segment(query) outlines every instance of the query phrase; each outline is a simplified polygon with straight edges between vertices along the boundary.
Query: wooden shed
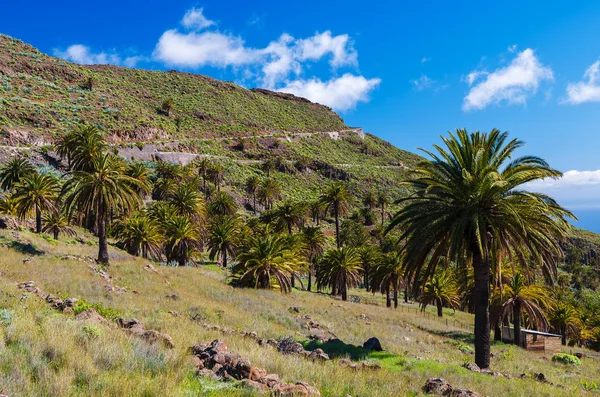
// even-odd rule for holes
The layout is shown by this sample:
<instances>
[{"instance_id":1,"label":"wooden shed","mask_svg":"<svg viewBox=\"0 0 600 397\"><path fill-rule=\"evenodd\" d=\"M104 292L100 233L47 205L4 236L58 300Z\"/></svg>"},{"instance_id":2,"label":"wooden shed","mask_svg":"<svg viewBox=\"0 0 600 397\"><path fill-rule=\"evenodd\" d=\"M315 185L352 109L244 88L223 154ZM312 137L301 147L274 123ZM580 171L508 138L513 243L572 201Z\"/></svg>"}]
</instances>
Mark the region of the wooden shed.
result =
<instances>
[{"instance_id":1,"label":"wooden shed","mask_svg":"<svg viewBox=\"0 0 600 397\"><path fill-rule=\"evenodd\" d=\"M551 355L561 352L561 335L538 331L525 329L521 329L521 346L527 350L541 353ZM512 342L514 339L514 331L512 327L503 327L502 332L502 339L507 342Z\"/></svg>"}]
</instances>

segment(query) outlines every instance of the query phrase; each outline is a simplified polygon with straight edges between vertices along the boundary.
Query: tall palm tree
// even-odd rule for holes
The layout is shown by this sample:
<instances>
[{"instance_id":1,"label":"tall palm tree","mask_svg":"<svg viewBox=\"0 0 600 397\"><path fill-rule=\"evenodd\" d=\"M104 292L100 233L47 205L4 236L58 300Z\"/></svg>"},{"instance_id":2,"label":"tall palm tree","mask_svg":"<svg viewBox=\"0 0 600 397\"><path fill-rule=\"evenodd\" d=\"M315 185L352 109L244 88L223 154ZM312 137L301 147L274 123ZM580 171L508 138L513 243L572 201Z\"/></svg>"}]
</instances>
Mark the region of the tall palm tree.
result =
<instances>
[{"instance_id":1,"label":"tall palm tree","mask_svg":"<svg viewBox=\"0 0 600 397\"><path fill-rule=\"evenodd\" d=\"M43 232L52 234L54 239L58 241L59 234L63 234L71 237L77 235L73 228L70 227L67 216L59 211L52 211L43 218Z\"/></svg>"},{"instance_id":2,"label":"tall palm tree","mask_svg":"<svg viewBox=\"0 0 600 397\"><path fill-rule=\"evenodd\" d=\"M523 146L523 142L515 139L507 142L508 135L495 129L488 133L468 133L463 129L442 140L446 147L435 146L437 154L425 151L432 159L421 161L415 169L411 179L405 182L413 194L398 202L404 206L394 217L387 230L399 227L405 242L407 276L414 280L421 272L427 280L443 255L459 264L471 263L474 271L473 297L475 317L475 361L480 368L489 368L490 334L489 310L491 259L494 253L511 252L522 261L529 257L542 264L545 274L553 274L555 258L562 254L557 240L566 235L569 225L565 217L574 216L546 195L524 191L522 185L533 181L561 176L560 172L549 167L545 160L532 156L514 158L515 150Z\"/></svg>"},{"instance_id":3,"label":"tall palm tree","mask_svg":"<svg viewBox=\"0 0 600 397\"><path fill-rule=\"evenodd\" d=\"M177 262L179 266L185 266L189 261L195 251L199 250L202 246L202 232L199 225L187 216L177 215L168 219L161 227L166 240L165 247L165 252L168 262Z\"/></svg>"},{"instance_id":4,"label":"tall palm tree","mask_svg":"<svg viewBox=\"0 0 600 397\"><path fill-rule=\"evenodd\" d=\"M315 200L313 200L308 203L308 208L312 219L316 224L318 226L320 225L320 221L323 215L324 210L324 206L323 205L319 199Z\"/></svg>"},{"instance_id":5,"label":"tall palm tree","mask_svg":"<svg viewBox=\"0 0 600 397\"><path fill-rule=\"evenodd\" d=\"M209 204L209 212L214 215L234 215L237 211L238 207L236 201L232 196L227 193L223 192L219 192L216 196L212 198Z\"/></svg>"},{"instance_id":6,"label":"tall palm tree","mask_svg":"<svg viewBox=\"0 0 600 397\"><path fill-rule=\"evenodd\" d=\"M386 307L392 307L392 298L391 294L393 293L394 308L398 308L398 295L399 291L404 285L403 262L401 252L391 252L381 257L379 265L375 266L372 271L371 285L371 291L375 292L377 290L386 295Z\"/></svg>"},{"instance_id":7,"label":"tall palm tree","mask_svg":"<svg viewBox=\"0 0 600 397\"><path fill-rule=\"evenodd\" d=\"M580 314L571 304L563 302L558 302L550 312L549 315L549 323L562 335L561 341L563 345L567 345L567 339L569 335L576 334L581 325Z\"/></svg>"},{"instance_id":8,"label":"tall palm tree","mask_svg":"<svg viewBox=\"0 0 600 397\"><path fill-rule=\"evenodd\" d=\"M253 199L253 212L255 216L256 214L256 204L257 194L260 184L260 180L258 176L254 175L248 178L245 183L245 189L246 193L251 194Z\"/></svg>"},{"instance_id":9,"label":"tall palm tree","mask_svg":"<svg viewBox=\"0 0 600 397\"><path fill-rule=\"evenodd\" d=\"M385 209L388 204L389 206L390 200L388 196L384 191L379 191L376 198L376 202L379 207L381 211L381 224L383 224L385 219Z\"/></svg>"},{"instance_id":10,"label":"tall palm tree","mask_svg":"<svg viewBox=\"0 0 600 397\"><path fill-rule=\"evenodd\" d=\"M329 185L320 197L320 201L324 206L326 212L330 210L335 219L336 239L337 248L340 249L341 245L340 240L339 217L347 214L352 197L352 195L345 183L341 182L336 182Z\"/></svg>"},{"instance_id":11,"label":"tall palm tree","mask_svg":"<svg viewBox=\"0 0 600 397\"><path fill-rule=\"evenodd\" d=\"M258 197L260 201L264 206L266 210L272 209L273 203L277 200L281 198L281 188L279 184L275 180L267 178L262 181L259 188L258 193Z\"/></svg>"},{"instance_id":12,"label":"tall palm tree","mask_svg":"<svg viewBox=\"0 0 600 397\"><path fill-rule=\"evenodd\" d=\"M455 309L459 306L460 302L458 291L458 289L454 280L448 271L435 273L426 283L419 299L422 311L424 311L429 304L435 304L437 308L437 313L438 317L443 317L443 312L442 308L445 306Z\"/></svg>"},{"instance_id":13,"label":"tall palm tree","mask_svg":"<svg viewBox=\"0 0 600 397\"><path fill-rule=\"evenodd\" d=\"M225 215L223 216L219 216L212 219L208 231L207 244L209 251L209 256L211 260L215 260L218 257L220 257L223 268L227 268L228 262L228 255L233 256L240 242L241 226L239 218L231 215Z\"/></svg>"},{"instance_id":14,"label":"tall palm tree","mask_svg":"<svg viewBox=\"0 0 600 397\"><path fill-rule=\"evenodd\" d=\"M508 314L512 314L514 329L514 344L521 347L521 327L522 311L526 312L528 321L530 327L534 327L539 330L544 331L548 330L549 324L544 311L543 307L550 307L552 303L546 287L536 284L526 284L526 278L520 273L516 273L508 283L502 289L497 288L492 296L492 306L499 306L499 318L491 320L492 322L499 325L502 318L506 317Z\"/></svg>"},{"instance_id":15,"label":"tall palm tree","mask_svg":"<svg viewBox=\"0 0 600 397\"><path fill-rule=\"evenodd\" d=\"M223 166L219 163L217 163L213 165L209 171L209 178L213 184L217 187L217 191L220 192L221 184L223 182L224 174L224 170Z\"/></svg>"},{"instance_id":16,"label":"tall palm tree","mask_svg":"<svg viewBox=\"0 0 600 397\"><path fill-rule=\"evenodd\" d=\"M288 293L292 291L291 280L291 274L304 268L305 264L300 256L294 250L290 248L286 237L270 234L270 235L251 238L248 245L242 249L241 253L237 257L238 262L234 267L232 271L232 278L235 284L245 287L252 287L256 288L269 289L275 286L279 288L282 293Z\"/></svg>"},{"instance_id":17,"label":"tall palm tree","mask_svg":"<svg viewBox=\"0 0 600 397\"><path fill-rule=\"evenodd\" d=\"M377 246L368 244L360 247L358 251L363 269L364 278L363 282L367 291L371 290L371 282L370 278L372 274L375 270L375 267L382 262L382 254L381 249Z\"/></svg>"},{"instance_id":18,"label":"tall palm tree","mask_svg":"<svg viewBox=\"0 0 600 397\"><path fill-rule=\"evenodd\" d=\"M364 206L372 211L375 206L377 202L377 197L374 191L371 190L366 193L363 197L362 201Z\"/></svg>"},{"instance_id":19,"label":"tall palm tree","mask_svg":"<svg viewBox=\"0 0 600 397\"><path fill-rule=\"evenodd\" d=\"M56 144L57 152L61 158L67 158L69 169L80 171L92 171L96 160L102 156L108 145L104 138L103 134L99 129L94 126L81 126L63 135L59 138Z\"/></svg>"},{"instance_id":20,"label":"tall palm tree","mask_svg":"<svg viewBox=\"0 0 600 397\"><path fill-rule=\"evenodd\" d=\"M36 172L24 178L16 185L13 197L17 208L17 215L21 218L25 218L29 213L33 211L35 215L36 227L36 233L42 233L42 211L55 210L56 208L55 202L60 192L60 185L57 179L48 174L40 174Z\"/></svg>"},{"instance_id":21,"label":"tall palm tree","mask_svg":"<svg viewBox=\"0 0 600 397\"><path fill-rule=\"evenodd\" d=\"M344 247L340 249L334 249L326 252L319 264L317 272L317 288L322 289L329 286L332 290L332 294L338 291L341 293L343 301L347 301L347 294L348 288L356 287L361 281L361 276L360 274L362 270L360 257L356 249L352 247Z\"/></svg>"},{"instance_id":22,"label":"tall palm tree","mask_svg":"<svg viewBox=\"0 0 600 397\"><path fill-rule=\"evenodd\" d=\"M29 160L21 158L14 158L0 167L0 187L5 191L10 191L26 177L36 172L34 167Z\"/></svg>"},{"instance_id":23,"label":"tall palm tree","mask_svg":"<svg viewBox=\"0 0 600 397\"><path fill-rule=\"evenodd\" d=\"M315 265L324 252L324 247L326 243L326 238L321 228L317 226L310 226L302 228L302 239L304 244L306 256L309 265L308 274L308 281L307 290L311 292L312 286L312 278Z\"/></svg>"},{"instance_id":24,"label":"tall palm tree","mask_svg":"<svg viewBox=\"0 0 600 397\"><path fill-rule=\"evenodd\" d=\"M118 222L115 228L115 237L122 248L132 255L141 256L145 259L151 258L158 261L161 257L161 247L163 240L158 224L143 212L139 212L125 221Z\"/></svg>"},{"instance_id":25,"label":"tall palm tree","mask_svg":"<svg viewBox=\"0 0 600 397\"><path fill-rule=\"evenodd\" d=\"M70 179L64 184L61 196L65 198L64 202L66 213L70 215L79 210L89 214L94 214L99 242L98 262L105 265L109 264L107 232L107 226L111 209L118 208L129 214L134 208L138 209L142 202L138 189L143 187L142 191L148 192L150 188L137 180L126 175L123 162L111 154L104 154L93 161L92 171L79 170L69 172Z\"/></svg>"},{"instance_id":26,"label":"tall palm tree","mask_svg":"<svg viewBox=\"0 0 600 397\"><path fill-rule=\"evenodd\" d=\"M205 200L207 196L207 191L206 182L209 176L210 171L213 167L213 163L206 157L202 157L196 164L197 166L199 175L202 177L203 183L203 191L205 195Z\"/></svg>"},{"instance_id":27,"label":"tall palm tree","mask_svg":"<svg viewBox=\"0 0 600 397\"><path fill-rule=\"evenodd\" d=\"M149 169L144 163L140 162L131 162L127 167L126 171L126 175L138 181L140 185L135 187L140 195L143 195L144 193L143 189L139 186L150 186L150 180L151 174Z\"/></svg>"}]
</instances>

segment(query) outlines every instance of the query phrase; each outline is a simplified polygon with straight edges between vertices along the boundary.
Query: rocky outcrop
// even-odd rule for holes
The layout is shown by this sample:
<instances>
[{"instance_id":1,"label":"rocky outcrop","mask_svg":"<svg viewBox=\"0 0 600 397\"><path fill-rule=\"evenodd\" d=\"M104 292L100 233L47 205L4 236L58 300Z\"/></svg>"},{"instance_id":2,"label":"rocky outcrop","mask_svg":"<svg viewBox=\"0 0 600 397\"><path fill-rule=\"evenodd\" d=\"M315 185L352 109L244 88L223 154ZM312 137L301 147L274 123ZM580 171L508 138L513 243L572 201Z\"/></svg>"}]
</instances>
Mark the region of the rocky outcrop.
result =
<instances>
[{"instance_id":1,"label":"rocky outcrop","mask_svg":"<svg viewBox=\"0 0 600 397\"><path fill-rule=\"evenodd\" d=\"M239 381L241 385L253 389L257 392L263 394L270 393L277 396L321 396L320 391L304 382L298 382L294 384L281 382L279 374L269 374L262 368L252 366L249 360L236 353L230 352L225 341L218 339L210 343L206 342L192 346L190 350L194 357L194 363L197 375L217 380L230 381Z\"/></svg>"},{"instance_id":2,"label":"rocky outcrop","mask_svg":"<svg viewBox=\"0 0 600 397\"><path fill-rule=\"evenodd\" d=\"M433 394L437 396L460 397L481 397L481 394L467 389L461 389L453 387L442 378L429 378L423 387L423 391L429 394Z\"/></svg>"},{"instance_id":3,"label":"rocky outcrop","mask_svg":"<svg viewBox=\"0 0 600 397\"><path fill-rule=\"evenodd\" d=\"M130 334L134 335L144 340L150 344L161 343L165 347L171 349L175 347L174 343L171 337L167 334L154 330L147 330L142 323L135 319L125 319L121 317L117 319L117 323L119 327L123 329Z\"/></svg>"}]
</instances>

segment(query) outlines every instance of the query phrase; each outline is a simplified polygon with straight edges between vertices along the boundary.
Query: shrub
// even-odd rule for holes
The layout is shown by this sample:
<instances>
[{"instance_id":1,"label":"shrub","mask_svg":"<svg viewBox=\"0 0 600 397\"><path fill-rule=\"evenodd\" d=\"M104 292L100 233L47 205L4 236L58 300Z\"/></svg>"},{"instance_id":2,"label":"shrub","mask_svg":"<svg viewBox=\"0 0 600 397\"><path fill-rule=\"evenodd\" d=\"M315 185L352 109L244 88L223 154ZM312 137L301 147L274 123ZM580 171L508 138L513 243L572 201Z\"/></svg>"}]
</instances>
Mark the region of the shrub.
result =
<instances>
[{"instance_id":1,"label":"shrub","mask_svg":"<svg viewBox=\"0 0 600 397\"><path fill-rule=\"evenodd\" d=\"M73 308L74 312L76 315L82 312L87 309L92 308L94 309L103 317L110 320L114 320L121 316L119 312L111 307L105 306L101 303L96 303L88 304L85 300L81 299L76 302Z\"/></svg>"},{"instance_id":2,"label":"shrub","mask_svg":"<svg viewBox=\"0 0 600 397\"><path fill-rule=\"evenodd\" d=\"M593 382L589 382L584 380L580 382L581 388L587 391L593 391L598 390L598 384L592 381Z\"/></svg>"},{"instance_id":3,"label":"shrub","mask_svg":"<svg viewBox=\"0 0 600 397\"><path fill-rule=\"evenodd\" d=\"M471 346L465 345L461 345L457 348L462 352L468 354L474 354L474 350Z\"/></svg>"},{"instance_id":4,"label":"shrub","mask_svg":"<svg viewBox=\"0 0 600 397\"><path fill-rule=\"evenodd\" d=\"M581 365L581 362L579 358L575 356L569 354L561 353L557 353L552 357L552 361L555 362L561 362L565 364L568 364Z\"/></svg>"},{"instance_id":5,"label":"shrub","mask_svg":"<svg viewBox=\"0 0 600 397\"><path fill-rule=\"evenodd\" d=\"M99 328L95 326L91 325L87 324L89 325L85 325L81 328L85 336L91 339L94 339L99 337L103 335L103 331Z\"/></svg>"}]
</instances>

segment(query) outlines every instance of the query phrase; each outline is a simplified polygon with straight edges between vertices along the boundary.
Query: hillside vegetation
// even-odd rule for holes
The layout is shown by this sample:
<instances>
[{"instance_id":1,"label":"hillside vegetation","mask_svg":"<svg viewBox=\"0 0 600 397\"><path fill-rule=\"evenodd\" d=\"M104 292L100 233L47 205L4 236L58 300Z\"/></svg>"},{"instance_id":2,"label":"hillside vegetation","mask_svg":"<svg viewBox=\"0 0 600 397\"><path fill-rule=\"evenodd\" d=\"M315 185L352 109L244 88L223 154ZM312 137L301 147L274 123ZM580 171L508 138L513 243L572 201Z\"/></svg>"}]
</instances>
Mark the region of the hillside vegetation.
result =
<instances>
[{"instance_id":1,"label":"hillside vegetation","mask_svg":"<svg viewBox=\"0 0 600 397\"><path fill-rule=\"evenodd\" d=\"M380 297L357 289L350 292L359 302L342 302L326 295L298 290L287 296L275 291L235 290L224 282L226 275L216 267L182 268L158 267L156 272L147 269L148 262L111 248L111 256L116 259L108 271L110 282L93 269L98 265L85 259L96 254L92 236L80 232L81 241L56 242L25 231L0 231L3 246L0 258L0 285L4 307L0 313L0 392L8 395L31 396L46 395L249 396L253 393L230 383L221 383L194 376L194 366L188 347L201 342L225 338L230 349L250 359L253 364L279 374L288 382L305 381L319 389L323 396L385 396L422 395L420 388L428 377L442 377L456 387L467 388L488 396L571 396L586 393L582 385L594 383L600 376L598 358L587 351L581 366L571 366L551 361L541 355L500 343L493 345L492 369L510 375L509 379L474 373L461 366L472 359L472 338L470 332L453 326L455 321L467 323L473 320L469 315L444 309L448 320L436 320L432 313L415 314L416 305L401 306L398 310L386 310ZM15 284L32 280L45 292L84 299L89 304L99 304L126 318L134 317L150 328L169 334L175 343L173 349L150 345L114 326L86 322L52 309L34 294L23 293ZM237 331L255 332L262 338L279 338L291 336L300 341L307 341L306 314L347 344L327 351L335 357L332 361L316 362L300 357L282 354L270 346L261 347L254 340L238 335ZM343 356L380 365L380 369L354 370L339 363ZM380 339L385 352L369 352L349 345L360 345L373 335ZM205 323L235 330L235 334L225 334L205 328ZM535 380L532 374L541 372L553 385ZM575 352L580 350L566 347L565 352Z\"/></svg>"}]
</instances>

